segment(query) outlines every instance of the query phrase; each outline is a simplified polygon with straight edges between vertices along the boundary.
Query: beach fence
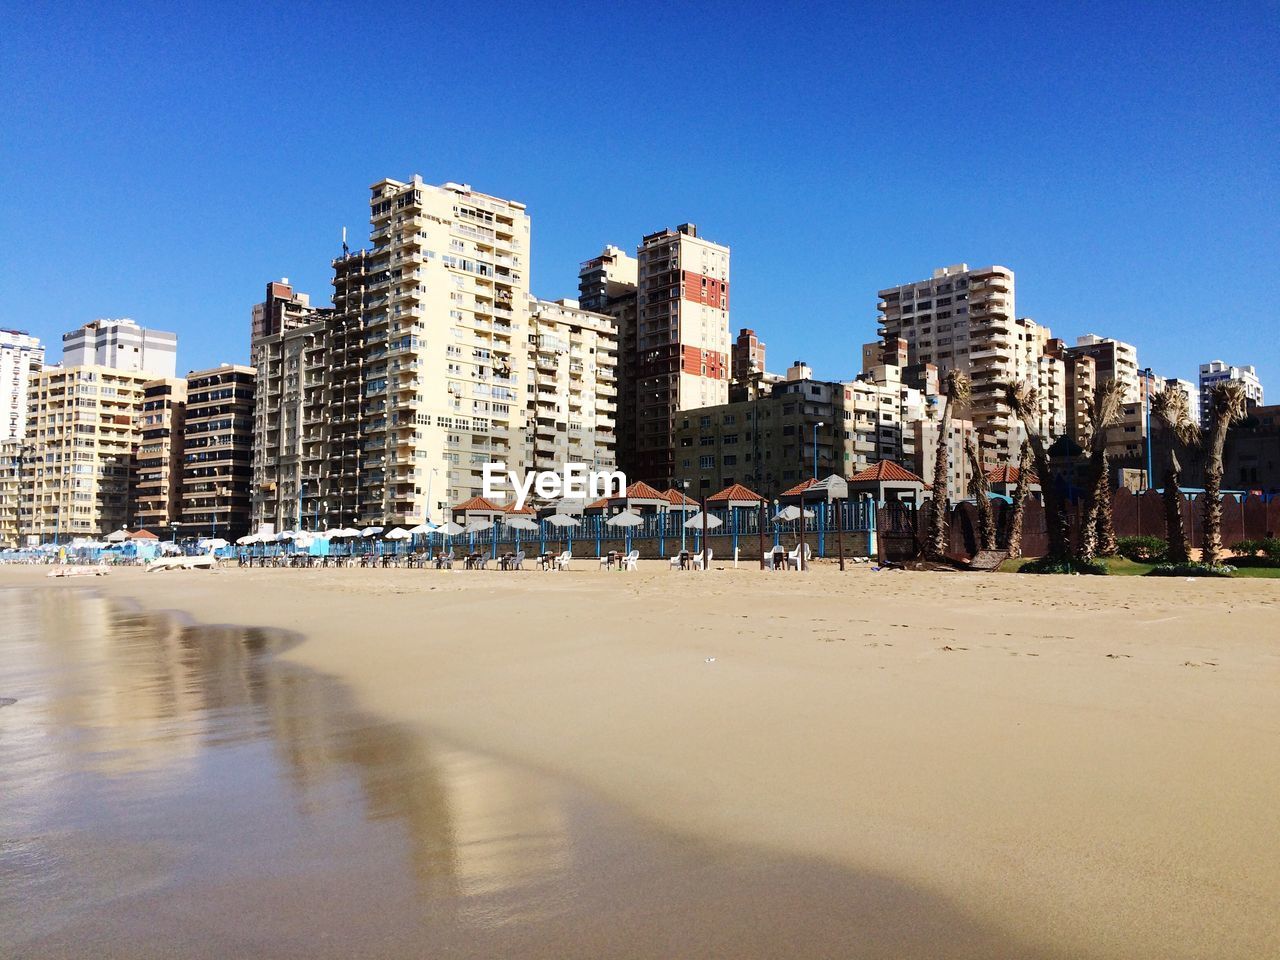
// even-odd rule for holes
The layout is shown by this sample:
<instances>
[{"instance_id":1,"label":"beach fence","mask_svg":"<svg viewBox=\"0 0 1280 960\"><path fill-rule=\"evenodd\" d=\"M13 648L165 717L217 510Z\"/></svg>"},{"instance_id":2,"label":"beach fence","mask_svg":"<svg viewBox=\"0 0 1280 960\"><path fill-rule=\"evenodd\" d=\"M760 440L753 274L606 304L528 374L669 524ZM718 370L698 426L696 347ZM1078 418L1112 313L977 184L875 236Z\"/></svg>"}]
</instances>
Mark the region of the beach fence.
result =
<instances>
[{"instance_id":1,"label":"beach fence","mask_svg":"<svg viewBox=\"0 0 1280 960\"><path fill-rule=\"evenodd\" d=\"M1228 549L1239 542L1280 535L1280 495L1268 495L1229 493L1222 498L1222 541ZM1137 493L1119 488L1112 495L1113 521L1117 537L1149 536L1167 539L1164 500L1158 489ZM949 555L959 559L971 559L978 551L978 520L976 504L966 501L953 506L951 511ZM1048 550L1048 535L1044 508L1038 497L1032 496L1025 504L1022 549L1024 557L1043 556ZM1202 524L1204 497L1203 492L1189 492L1182 496L1180 507L1183 523L1192 549L1201 549L1204 544ZM992 504L997 530L997 541L1002 549L1006 546L1013 511L1011 504L1002 499L993 499ZM1077 539L1084 522L1084 501L1078 498L1071 503L1070 514L1073 539ZM919 519L920 537L924 536L925 520L922 513Z\"/></svg>"}]
</instances>

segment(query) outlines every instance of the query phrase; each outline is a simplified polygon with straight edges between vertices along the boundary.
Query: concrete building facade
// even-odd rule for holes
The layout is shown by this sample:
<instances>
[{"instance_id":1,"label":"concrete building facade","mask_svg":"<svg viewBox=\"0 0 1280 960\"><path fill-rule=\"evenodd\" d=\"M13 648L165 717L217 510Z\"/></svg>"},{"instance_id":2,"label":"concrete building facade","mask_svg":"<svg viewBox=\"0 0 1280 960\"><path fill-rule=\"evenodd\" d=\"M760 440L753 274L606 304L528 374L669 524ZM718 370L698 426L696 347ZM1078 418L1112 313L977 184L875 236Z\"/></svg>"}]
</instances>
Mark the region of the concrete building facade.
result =
<instances>
[{"instance_id":1,"label":"concrete building facade","mask_svg":"<svg viewBox=\"0 0 1280 960\"><path fill-rule=\"evenodd\" d=\"M22 439L27 432L28 400L31 377L39 372L44 364L45 352L39 339L23 331L0 329L0 443Z\"/></svg>"},{"instance_id":2,"label":"concrete building facade","mask_svg":"<svg viewBox=\"0 0 1280 960\"><path fill-rule=\"evenodd\" d=\"M1247 404L1250 408L1264 406L1264 390L1255 368L1251 366L1236 366L1227 364L1220 360L1215 360L1201 365L1199 371L1199 382L1200 414L1202 426L1207 426L1212 413L1211 392L1214 386L1221 382L1230 380L1240 382L1244 390Z\"/></svg>"},{"instance_id":3,"label":"concrete building facade","mask_svg":"<svg viewBox=\"0 0 1280 960\"><path fill-rule=\"evenodd\" d=\"M672 485L677 469L673 440L679 413L727 402L730 373L730 248L701 238L692 223L645 236L638 250L638 303L634 369L623 368L635 379L620 386L635 397L634 449L619 449L619 463L630 479L644 481L663 489Z\"/></svg>"},{"instance_id":4,"label":"concrete building facade","mask_svg":"<svg viewBox=\"0 0 1280 960\"><path fill-rule=\"evenodd\" d=\"M247 366L224 364L218 367L189 373L187 377L187 397L184 422L181 526L184 537L218 537L232 541L250 529L255 369Z\"/></svg>"},{"instance_id":5,"label":"concrete building facade","mask_svg":"<svg viewBox=\"0 0 1280 960\"><path fill-rule=\"evenodd\" d=\"M584 310L573 300L544 301L535 299L531 301L526 378L530 386L528 401L526 448L532 454L523 466L536 470L560 471L565 463L582 463L599 470L613 469L616 465L617 335L613 318ZM501 451L494 451L494 460L506 460Z\"/></svg>"},{"instance_id":6,"label":"concrete building facade","mask_svg":"<svg viewBox=\"0 0 1280 960\"><path fill-rule=\"evenodd\" d=\"M134 476L131 500L131 528L147 529L161 537L165 533L181 533L174 528L181 518L184 431L187 381L178 377L151 380L143 385L142 407L138 419L139 444L134 463Z\"/></svg>"},{"instance_id":7,"label":"concrete building facade","mask_svg":"<svg viewBox=\"0 0 1280 960\"><path fill-rule=\"evenodd\" d=\"M118 370L145 374L152 378L173 378L176 374L177 334L144 328L129 319L97 319L63 335L63 365L67 367L90 366L94 365Z\"/></svg>"},{"instance_id":8,"label":"concrete building facade","mask_svg":"<svg viewBox=\"0 0 1280 960\"><path fill-rule=\"evenodd\" d=\"M24 468L24 506L22 519L29 533L39 536L42 541L66 542L75 537L102 537L129 524L130 490L146 383L152 378L146 374L96 365L44 367L31 381L29 442L34 449Z\"/></svg>"}]
</instances>

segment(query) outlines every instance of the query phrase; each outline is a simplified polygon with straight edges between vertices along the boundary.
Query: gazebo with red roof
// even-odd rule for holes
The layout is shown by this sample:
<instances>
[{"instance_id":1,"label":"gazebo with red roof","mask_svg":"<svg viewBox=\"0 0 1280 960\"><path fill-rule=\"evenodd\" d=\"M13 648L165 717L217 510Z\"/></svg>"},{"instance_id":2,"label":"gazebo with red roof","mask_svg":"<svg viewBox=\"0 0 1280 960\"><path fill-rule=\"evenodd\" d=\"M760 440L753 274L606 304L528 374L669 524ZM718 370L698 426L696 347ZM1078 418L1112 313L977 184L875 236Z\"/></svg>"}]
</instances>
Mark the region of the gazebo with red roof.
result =
<instances>
[{"instance_id":1,"label":"gazebo with red roof","mask_svg":"<svg viewBox=\"0 0 1280 960\"><path fill-rule=\"evenodd\" d=\"M818 481L813 478L808 478L803 481L788 489L781 494L778 499L781 505L800 505L802 501L804 493L811 487L815 485Z\"/></svg>"},{"instance_id":2,"label":"gazebo with red roof","mask_svg":"<svg viewBox=\"0 0 1280 960\"><path fill-rule=\"evenodd\" d=\"M999 494L1012 498L1014 494L1020 473L1020 468L1015 466L1003 465L989 470L986 475L990 491ZM1034 471L1028 471L1027 482L1027 494L1042 492L1038 479Z\"/></svg>"},{"instance_id":3,"label":"gazebo with red roof","mask_svg":"<svg viewBox=\"0 0 1280 960\"><path fill-rule=\"evenodd\" d=\"M758 509L760 505L768 502L765 498L739 483L735 483L728 487L707 498L708 508L737 508Z\"/></svg>"},{"instance_id":4,"label":"gazebo with red roof","mask_svg":"<svg viewBox=\"0 0 1280 960\"><path fill-rule=\"evenodd\" d=\"M621 496L603 498L606 505L605 512L615 514L628 509L641 514L652 513L667 509L670 505L665 495L643 481L637 481L629 485ZM595 512L601 500L588 505L586 511Z\"/></svg>"},{"instance_id":5,"label":"gazebo with red roof","mask_svg":"<svg viewBox=\"0 0 1280 960\"><path fill-rule=\"evenodd\" d=\"M455 522L465 524L475 519L495 520L503 514L504 508L483 497L475 496L454 506L450 512Z\"/></svg>"},{"instance_id":6,"label":"gazebo with red roof","mask_svg":"<svg viewBox=\"0 0 1280 960\"><path fill-rule=\"evenodd\" d=\"M860 493L869 495L878 503L895 501L919 504L923 500L926 484L922 478L891 460L882 460L853 475L848 482L850 497Z\"/></svg>"},{"instance_id":7,"label":"gazebo with red roof","mask_svg":"<svg viewBox=\"0 0 1280 960\"><path fill-rule=\"evenodd\" d=\"M669 488L661 493L668 503L667 510L686 512L696 511L700 508L697 502L676 488Z\"/></svg>"},{"instance_id":8,"label":"gazebo with red roof","mask_svg":"<svg viewBox=\"0 0 1280 960\"><path fill-rule=\"evenodd\" d=\"M127 539L134 540L157 540L159 539L157 535L144 529L129 534Z\"/></svg>"}]
</instances>

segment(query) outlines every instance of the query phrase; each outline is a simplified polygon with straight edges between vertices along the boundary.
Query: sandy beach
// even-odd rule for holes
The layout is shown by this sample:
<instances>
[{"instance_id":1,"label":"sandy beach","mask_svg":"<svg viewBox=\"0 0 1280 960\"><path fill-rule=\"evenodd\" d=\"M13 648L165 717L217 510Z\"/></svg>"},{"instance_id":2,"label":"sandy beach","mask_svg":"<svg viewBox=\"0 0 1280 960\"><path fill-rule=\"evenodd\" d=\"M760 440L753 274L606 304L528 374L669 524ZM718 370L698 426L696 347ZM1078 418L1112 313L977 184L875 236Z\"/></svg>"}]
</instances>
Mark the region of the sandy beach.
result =
<instances>
[{"instance_id":1,"label":"sandy beach","mask_svg":"<svg viewBox=\"0 0 1280 960\"><path fill-rule=\"evenodd\" d=\"M0 568L0 586L97 590L157 609L181 609L199 621L287 628L306 638L284 656L342 680L362 708L571 781L667 832L891 879L970 922L996 930L1030 955L1074 957L1255 958L1280 955L1280 586L1272 582L925 574L817 567L807 575L767 574L752 568L681 574L653 564L629 574L577 571L565 574L395 570L241 570L155 574L119 568L106 577L53 581L39 568ZM881 911L890 922L919 923L918 917L886 895ZM938 935L936 956L971 955L948 948L945 928Z\"/></svg>"}]
</instances>

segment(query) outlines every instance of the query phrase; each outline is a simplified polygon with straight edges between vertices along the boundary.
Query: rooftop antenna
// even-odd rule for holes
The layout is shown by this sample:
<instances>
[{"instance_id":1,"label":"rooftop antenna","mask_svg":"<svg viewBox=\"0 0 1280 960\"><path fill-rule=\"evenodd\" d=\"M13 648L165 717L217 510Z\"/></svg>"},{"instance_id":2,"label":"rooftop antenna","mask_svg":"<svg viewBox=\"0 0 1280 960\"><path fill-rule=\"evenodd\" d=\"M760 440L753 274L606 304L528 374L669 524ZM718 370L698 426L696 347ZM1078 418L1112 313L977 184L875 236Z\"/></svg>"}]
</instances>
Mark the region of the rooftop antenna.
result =
<instances>
[{"instance_id":1,"label":"rooftop antenna","mask_svg":"<svg viewBox=\"0 0 1280 960\"><path fill-rule=\"evenodd\" d=\"M344 256L349 254L349 248L347 242L347 229L344 225L342 228L342 247Z\"/></svg>"}]
</instances>

